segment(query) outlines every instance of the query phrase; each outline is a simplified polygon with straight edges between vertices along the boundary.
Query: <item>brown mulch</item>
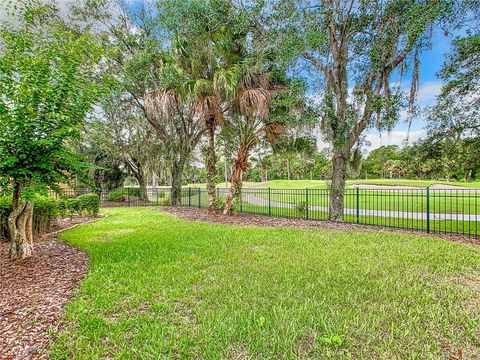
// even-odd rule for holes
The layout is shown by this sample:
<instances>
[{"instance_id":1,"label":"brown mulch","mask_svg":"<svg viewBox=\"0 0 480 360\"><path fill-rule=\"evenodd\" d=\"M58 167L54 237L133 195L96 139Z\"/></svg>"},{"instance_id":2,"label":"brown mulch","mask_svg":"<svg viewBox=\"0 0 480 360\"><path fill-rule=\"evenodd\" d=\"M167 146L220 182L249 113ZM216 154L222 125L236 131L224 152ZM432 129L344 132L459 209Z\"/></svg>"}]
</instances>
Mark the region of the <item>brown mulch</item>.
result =
<instances>
[{"instance_id":1,"label":"brown mulch","mask_svg":"<svg viewBox=\"0 0 480 360\"><path fill-rule=\"evenodd\" d=\"M480 238L471 237L454 234L442 234L436 233L428 234L424 232L376 226L334 222L329 221L309 220L294 218L271 217L263 215L258 215L241 213L234 216L226 216L220 213L209 214L207 209L202 209L191 207L177 207L169 206L160 208L161 210L186 220L193 221L199 221L241 226L279 227L300 228L319 228L332 230L351 231L376 232L381 231L395 232L440 238L456 242L460 242L469 244L480 245Z\"/></svg>"},{"instance_id":2,"label":"brown mulch","mask_svg":"<svg viewBox=\"0 0 480 360\"><path fill-rule=\"evenodd\" d=\"M88 267L88 256L83 252L56 239L56 232L93 219L90 217L75 217L71 219L60 219L50 235L40 236L35 244L35 255L22 261L11 261L8 256L9 243L0 241L0 359L39 359L48 357L48 346L51 339L52 330L57 328L66 303L73 295L78 285L85 275Z\"/></svg>"}]
</instances>

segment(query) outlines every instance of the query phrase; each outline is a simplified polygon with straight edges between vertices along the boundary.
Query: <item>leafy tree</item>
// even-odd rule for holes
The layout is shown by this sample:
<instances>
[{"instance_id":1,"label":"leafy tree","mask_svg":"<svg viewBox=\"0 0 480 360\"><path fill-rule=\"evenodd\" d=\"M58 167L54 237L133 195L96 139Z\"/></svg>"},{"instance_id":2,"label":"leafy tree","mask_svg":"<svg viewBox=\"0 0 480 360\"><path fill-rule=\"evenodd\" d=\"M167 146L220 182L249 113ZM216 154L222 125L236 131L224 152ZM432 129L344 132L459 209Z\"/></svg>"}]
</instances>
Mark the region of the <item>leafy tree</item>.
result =
<instances>
[{"instance_id":1,"label":"leafy tree","mask_svg":"<svg viewBox=\"0 0 480 360\"><path fill-rule=\"evenodd\" d=\"M75 174L80 182L92 187L96 190L111 190L116 189L122 186L126 176L124 158L117 152L112 150L111 143L111 131L106 131L104 123L89 120L86 124L79 138L69 142L68 146L86 163L92 165L78 169Z\"/></svg>"},{"instance_id":2,"label":"leafy tree","mask_svg":"<svg viewBox=\"0 0 480 360\"><path fill-rule=\"evenodd\" d=\"M376 127L380 130L389 130L399 118L399 111L408 105L412 106L418 86L419 55L429 42L429 29L451 11L451 2L438 0L431 1L421 0L415 1L323 0L313 5L308 1L280 0L268 7L276 10L270 16L267 10L256 19L265 35L267 45L282 60L291 62L294 67L305 65L312 84L323 84L320 99L323 105L322 128L326 138L333 146L332 176L330 207L330 220L342 220L345 184L348 163L353 149L357 146L363 132L370 127ZM409 102L405 102L405 97L400 88L389 81L396 74L403 74L410 62L413 70Z\"/></svg>"},{"instance_id":3,"label":"leafy tree","mask_svg":"<svg viewBox=\"0 0 480 360\"><path fill-rule=\"evenodd\" d=\"M363 174L367 177L371 177L376 178L384 177L384 166L387 161L392 160L398 160L400 156L399 150L398 146L394 145L387 146L382 146L371 151L368 156L364 161L362 165L362 176Z\"/></svg>"},{"instance_id":4,"label":"leafy tree","mask_svg":"<svg viewBox=\"0 0 480 360\"><path fill-rule=\"evenodd\" d=\"M428 114L428 120L429 124L428 128L430 136L438 138L454 138L458 139L464 136L480 136L480 32L477 31L469 36L456 39L453 44L453 49L447 60L443 66L439 76L446 82L442 89L441 93L437 98L437 103L430 110Z\"/></svg>"},{"instance_id":5,"label":"leafy tree","mask_svg":"<svg viewBox=\"0 0 480 360\"><path fill-rule=\"evenodd\" d=\"M123 101L118 94L113 94L102 101L103 116L102 123L107 143L111 153L120 154L129 171L135 178L139 186L140 196L143 200L147 198L147 193L146 172L148 163L157 150L158 146L156 146L152 127L146 126L144 116L138 107L128 101Z\"/></svg>"},{"instance_id":6,"label":"leafy tree","mask_svg":"<svg viewBox=\"0 0 480 360\"><path fill-rule=\"evenodd\" d=\"M65 180L79 165L72 153L65 145L65 140L78 135L84 118L99 95L101 86L94 74L94 68L98 65L101 55L101 51L88 35L71 30L60 21L54 8L40 5L34 2L27 2L18 9L22 24L14 28L3 26L0 32L0 188L13 192L13 210L8 219L11 243L10 250L11 258L23 259L33 254L32 214L33 210L32 196L35 191L55 186L58 182Z\"/></svg>"},{"instance_id":7,"label":"leafy tree","mask_svg":"<svg viewBox=\"0 0 480 360\"><path fill-rule=\"evenodd\" d=\"M187 78L185 72L176 61L175 50L165 29L155 19L155 10L152 3L142 3L137 11L129 11L127 5L111 0L91 0L84 6L76 6L74 13L81 24L85 23L97 25L102 24L95 33L102 46L108 49L108 72L115 75L124 100L136 106L142 114L146 124L151 126L162 149L164 162L170 169L168 177L172 187L172 205L179 202L184 170L200 140L204 132L203 124L195 113L192 100L186 98L183 84ZM119 10L117 16L112 16L112 8ZM161 108L155 108L158 104Z\"/></svg>"}]
</instances>

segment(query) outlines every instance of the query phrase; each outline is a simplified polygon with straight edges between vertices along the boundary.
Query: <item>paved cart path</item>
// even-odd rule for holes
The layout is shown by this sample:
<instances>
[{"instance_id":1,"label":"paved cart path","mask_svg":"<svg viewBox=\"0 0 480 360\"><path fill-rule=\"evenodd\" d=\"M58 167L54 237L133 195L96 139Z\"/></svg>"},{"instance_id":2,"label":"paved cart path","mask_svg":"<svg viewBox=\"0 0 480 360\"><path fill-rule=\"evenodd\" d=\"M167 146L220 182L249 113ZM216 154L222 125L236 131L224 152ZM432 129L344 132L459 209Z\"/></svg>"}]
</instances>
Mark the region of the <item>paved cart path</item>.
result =
<instances>
[{"instance_id":1,"label":"paved cart path","mask_svg":"<svg viewBox=\"0 0 480 360\"><path fill-rule=\"evenodd\" d=\"M369 216L384 217L403 218L417 220L427 220L427 213L421 212L413 212L381 210L360 209L359 216ZM430 213L430 221L440 220L467 221L480 221L480 214L454 214L434 213ZM262 206L268 206L268 200L249 194L243 193L242 197L243 201L253 205ZM294 204L274 201L270 201L271 207L282 208L288 208L293 209L297 206ZM328 212L328 207L312 205L307 207L311 211L319 211ZM352 215L356 215L356 209L348 208L344 208L344 214Z\"/></svg>"}]
</instances>

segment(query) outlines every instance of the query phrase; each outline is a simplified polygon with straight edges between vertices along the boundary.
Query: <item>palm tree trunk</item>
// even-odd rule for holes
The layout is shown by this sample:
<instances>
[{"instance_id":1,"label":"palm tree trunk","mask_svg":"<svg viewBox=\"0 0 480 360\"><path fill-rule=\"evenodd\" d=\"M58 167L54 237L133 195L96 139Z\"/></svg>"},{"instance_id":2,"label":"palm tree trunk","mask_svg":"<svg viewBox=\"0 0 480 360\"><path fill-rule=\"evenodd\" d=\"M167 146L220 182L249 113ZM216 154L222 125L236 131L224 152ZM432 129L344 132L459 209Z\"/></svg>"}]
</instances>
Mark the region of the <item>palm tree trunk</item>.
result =
<instances>
[{"instance_id":1,"label":"palm tree trunk","mask_svg":"<svg viewBox=\"0 0 480 360\"><path fill-rule=\"evenodd\" d=\"M216 186L215 182L216 172L216 165L215 142L215 128L213 123L214 119L213 119L207 123L208 146L206 154L206 173L207 189L209 205L208 211L211 213L216 210L216 192L215 194Z\"/></svg>"},{"instance_id":2,"label":"palm tree trunk","mask_svg":"<svg viewBox=\"0 0 480 360\"><path fill-rule=\"evenodd\" d=\"M16 184L13 195L13 209L8 218L8 225L10 240L10 259L23 259L32 255L33 253L33 208L34 206L32 201L27 201L20 199L24 188L24 184Z\"/></svg>"},{"instance_id":3,"label":"palm tree trunk","mask_svg":"<svg viewBox=\"0 0 480 360\"><path fill-rule=\"evenodd\" d=\"M224 215L233 215L233 200L241 194L242 177L243 171L247 170L247 162L249 150L246 146L240 145L234 165L231 178L231 185L229 194L226 201L226 205L223 212Z\"/></svg>"}]
</instances>

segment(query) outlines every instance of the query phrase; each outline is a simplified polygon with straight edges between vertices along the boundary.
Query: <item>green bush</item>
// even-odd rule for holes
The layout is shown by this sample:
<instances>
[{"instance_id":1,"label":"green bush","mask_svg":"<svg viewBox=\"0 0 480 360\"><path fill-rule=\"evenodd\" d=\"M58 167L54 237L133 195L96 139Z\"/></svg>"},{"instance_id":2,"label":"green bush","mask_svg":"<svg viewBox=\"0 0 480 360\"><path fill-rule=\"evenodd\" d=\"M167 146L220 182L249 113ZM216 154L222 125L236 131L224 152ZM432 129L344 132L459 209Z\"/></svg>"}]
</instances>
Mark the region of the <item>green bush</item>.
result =
<instances>
[{"instance_id":1,"label":"green bush","mask_svg":"<svg viewBox=\"0 0 480 360\"><path fill-rule=\"evenodd\" d=\"M85 213L91 216L97 216L99 212L100 199L98 195L96 194L92 193L88 194L81 195L75 199L78 203L79 213Z\"/></svg>"},{"instance_id":2,"label":"green bush","mask_svg":"<svg viewBox=\"0 0 480 360\"><path fill-rule=\"evenodd\" d=\"M59 213L59 207L56 201L51 197L47 196L35 195L34 201L33 224L33 230L34 234L42 234L48 232L54 223ZM8 217L12 210L12 196L0 196L0 236L8 240Z\"/></svg>"},{"instance_id":3,"label":"green bush","mask_svg":"<svg viewBox=\"0 0 480 360\"><path fill-rule=\"evenodd\" d=\"M218 197L217 197L215 201L215 208L218 210L223 210L225 208L226 204L226 200L224 198Z\"/></svg>"},{"instance_id":4,"label":"green bush","mask_svg":"<svg viewBox=\"0 0 480 360\"><path fill-rule=\"evenodd\" d=\"M171 204L171 199L168 197L167 197L163 199L162 200L160 203L161 206L170 206Z\"/></svg>"},{"instance_id":5,"label":"green bush","mask_svg":"<svg viewBox=\"0 0 480 360\"><path fill-rule=\"evenodd\" d=\"M135 198L137 199L142 197L141 195L140 188L127 188L124 190L126 194L128 194L131 198Z\"/></svg>"},{"instance_id":6,"label":"green bush","mask_svg":"<svg viewBox=\"0 0 480 360\"><path fill-rule=\"evenodd\" d=\"M296 210L298 215L303 217L306 213L307 209L307 205L305 201L300 201L295 207Z\"/></svg>"},{"instance_id":7,"label":"green bush","mask_svg":"<svg viewBox=\"0 0 480 360\"><path fill-rule=\"evenodd\" d=\"M75 198L67 197L62 197L58 204L59 211L62 216L70 216L86 214L92 216L97 216L99 212L100 197L96 194L84 194Z\"/></svg>"},{"instance_id":8,"label":"green bush","mask_svg":"<svg viewBox=\"0 0 480 360\"><path fill-rule=\"evenodd\" d=\"M123 197L127 195L127 191L122 189L118 189L120 190L115 190L110 192L107 196L107 201L120 201L124 199L125 198Z\"/></svg>"},{"instance_id":9,"label":"green bush","mask_svg":"<svg viewBox=\"0 0 480 360\"><path fill-rule=\"evenodd\" d=\"M0 237L6 239L8 238L8 217L10 213L12 210L12 197L10 196L0 196Z\"/></svg>"}]
</instances>

